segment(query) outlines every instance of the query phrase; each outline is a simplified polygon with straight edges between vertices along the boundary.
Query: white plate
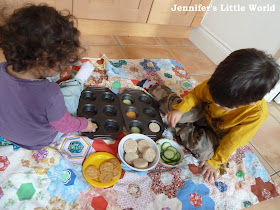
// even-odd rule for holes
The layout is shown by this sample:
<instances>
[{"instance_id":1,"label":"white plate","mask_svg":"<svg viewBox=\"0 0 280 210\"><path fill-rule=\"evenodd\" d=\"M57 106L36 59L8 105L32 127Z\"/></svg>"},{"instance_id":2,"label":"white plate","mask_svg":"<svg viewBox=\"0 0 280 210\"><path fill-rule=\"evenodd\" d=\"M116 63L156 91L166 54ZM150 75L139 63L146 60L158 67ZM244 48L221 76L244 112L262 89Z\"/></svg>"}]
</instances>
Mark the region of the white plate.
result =
<instances>
[{"instance_id":1,"label":"white plate","mask_svg":"<svg viewBox=\"0 0 280 210\"><path fill-rule=\"evenodd\" d=\"M156 166L158 164L160 155L159 156L159 151L157 147L155 142L152 139L145 135L141 134L137 134L133 133L135 134L129 134L122 138L118 146L118 156L125 165L130 168L136 171L146 171L150 170ZM148 168L146 169L140 169L132 167L132 166L125 162L124 157L125 153L123 147L124 144L127 139L132 139L138 141L143 139L149 141L151 148L153 148L156 152L156 156L154 161L148 164Z\"/></svg>"}]
</instances>

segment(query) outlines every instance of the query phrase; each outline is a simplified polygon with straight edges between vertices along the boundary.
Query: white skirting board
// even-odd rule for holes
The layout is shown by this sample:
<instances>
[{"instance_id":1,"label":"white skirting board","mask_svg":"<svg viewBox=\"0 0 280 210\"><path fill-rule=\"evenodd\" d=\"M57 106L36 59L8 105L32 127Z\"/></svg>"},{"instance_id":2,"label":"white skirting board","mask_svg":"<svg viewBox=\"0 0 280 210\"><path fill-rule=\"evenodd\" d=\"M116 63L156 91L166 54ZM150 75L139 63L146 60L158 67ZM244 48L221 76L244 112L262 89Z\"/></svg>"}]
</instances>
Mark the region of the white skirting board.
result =
<instances>
[{"instance_id":1,"label":"white skirting board","mask_svg":"<svg viewBox=\"0 0 280 210\"><path fill-rule=\"evenodd\" d=\"M280 91L280 82L278 82L274 88L267 94L264 96L266 97L264 97L267 102L269 102L273 100L278 94Z\"/></svg>"},{"instance_id":2,"label":"white skirting board","mask_svg":"<svg viewBox=\"0 0 280 210\"><path fill-rule=\"evenodd\" d=\"M280 90L279 90L279 94L274 98L274 100L276 103L280 104ZM280 58L277 60L277 63L280 65ZM280 88L279 89L280 89Z\"/></svg>"},{"instance_id":3,"label":"white skirting board","mask_svg":"<svg viewBox=\"0 0 280 210\"><path fill-rule=\"evenodd\" d=\"M235 51L225 43L218 37L208 29L202 23L200 27L196 28L193 28L191 33L189 37L189 40L194 44L210 59L217 65L223 60L232 52Z\"/></svg>"},{"instance_id":4,"label":"white skirting board","mask_svg":"<svg viewBox=\"0 0 280 210\"><path fill-rule=\"evenodd\" d=\"M194 44L210 59L217 65L223 60L232 52L234 51L232 48L225 43L218 37L208 29L202 23L200 27L198 28L193 28L193 29L189 37L189 40ZM265 100L268 102L272 101L277 95L280 91L280 82L278 82L274 89L273 89L265 96ZM276 62L280 63L280 59ZM280 95L279 97L278 101L279 99L280 101Z\"/></svg>"},{"instance_id":5,"label":"white skirting board","mask_svg":"<svg viewBox=\"0 0 280 210\"><path fill-rule=\"evenodd\" d=\"M275 102L276 100L276 103L280 103L280 80L271 91L264 97L267 102L269 102L273 100L273 98ZM277 62L280 66L280 57L277 61ZM278 96L278 97L275 96L279 95Z\"/></svg>"},{"instance_id":6,"label":"white skirting board","mask_svg":"<svg viewBox=\"0 0 280 210\"><path fill-rule=\"evenodd\" d=\"M274 101L279 104L280 104L280 93L275 97Z\"/></svg>"}]
</instances>

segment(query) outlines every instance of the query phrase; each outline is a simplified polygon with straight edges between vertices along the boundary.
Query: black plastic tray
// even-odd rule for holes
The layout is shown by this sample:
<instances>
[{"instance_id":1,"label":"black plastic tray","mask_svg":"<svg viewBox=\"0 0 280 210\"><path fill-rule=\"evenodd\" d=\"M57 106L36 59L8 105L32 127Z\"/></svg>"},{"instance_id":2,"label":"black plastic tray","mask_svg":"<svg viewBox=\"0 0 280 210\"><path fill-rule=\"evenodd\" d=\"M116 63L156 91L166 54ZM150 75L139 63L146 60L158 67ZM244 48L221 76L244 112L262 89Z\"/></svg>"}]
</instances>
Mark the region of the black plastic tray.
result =
<instances>
[{"instance_id":1,"label":"black plastic tray","mask_svg":"<svg viewBox=\"0 0 280 210\"><path fill-rule=\"evenodd\" d=\"M146 135L155 140L161 138L164 130L164 125L161 117L159 111L159 106L157 102L150 96L143 91L135 89L125 89L119 97L121 110L124 121L125 127L128 133L132 133L130 128L134 126L140 128L142 134ZM149 128L149 124L153 122L157 123L160 127L160 132L152 132ZM136 113L136 119L131 118L126 115L126 111L132 111ZM124 98L129 100L133 103L130 105L123 103Z\"/></svg>"},{"instance_id":2,"label":"black plastic tray","mask_svg":"<svg viewBox=\"0 0 280 210\"><path fill-rule=\"evenodd\" d=\"M118 97L110 89L101 87L88 87L82 91L77 112L78 117L84 117L90 120L98 125L96 132L92 133L83 133L87 136L92 139L115 139L118 135L123 129L123 120Z\"/></svg>"}]
</instances>

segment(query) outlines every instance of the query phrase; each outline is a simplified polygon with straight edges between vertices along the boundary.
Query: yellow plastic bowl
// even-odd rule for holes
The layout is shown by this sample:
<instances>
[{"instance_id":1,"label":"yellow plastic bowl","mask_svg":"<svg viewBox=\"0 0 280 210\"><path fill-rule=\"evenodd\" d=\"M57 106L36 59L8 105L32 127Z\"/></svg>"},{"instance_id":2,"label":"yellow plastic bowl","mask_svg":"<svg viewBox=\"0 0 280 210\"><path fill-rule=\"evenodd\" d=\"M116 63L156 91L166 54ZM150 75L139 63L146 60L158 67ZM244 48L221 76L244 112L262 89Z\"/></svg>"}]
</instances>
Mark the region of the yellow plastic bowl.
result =
<instances>
[{"instance_id":1,"label":"yellow plastic bowl","mask_svg":"<svg viewBox=\"0 0 280 210\"><path fill-rule=\"evenodd\" d=\"M112 186L120 179L122 170L121 167L120 163L119 165L120 175L116 178L111 180L110 182L104 183L99 182L99 180L97 179L91 179L86 176L84 172L87 166L92 165L97 167L98 169L100 165L100 164L105 161L109 159L115 158L118 159L115 156L109 153L105 152L97 152L92 154L87 158L86 159L83 164L83 170L82 170L84 178L85 178L88 183L95 187L100 188L107 188Z\"/></svg>"}]
</instances>

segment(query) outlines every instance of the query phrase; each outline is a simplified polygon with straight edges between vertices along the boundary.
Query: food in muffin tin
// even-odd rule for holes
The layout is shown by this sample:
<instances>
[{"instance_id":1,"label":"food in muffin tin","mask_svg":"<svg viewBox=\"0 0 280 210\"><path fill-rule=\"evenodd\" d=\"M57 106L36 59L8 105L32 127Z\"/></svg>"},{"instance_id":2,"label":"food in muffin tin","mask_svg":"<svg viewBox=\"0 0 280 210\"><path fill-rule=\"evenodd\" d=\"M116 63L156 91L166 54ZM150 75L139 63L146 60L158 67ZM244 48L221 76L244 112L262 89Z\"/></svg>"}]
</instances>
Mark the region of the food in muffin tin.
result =
<instances>
[{"instance_id":1,"label":"food in muffin tin","mask_svg":"<svg viewBox=\"0 0 280 210\"><path fill-rule=\"evenodd\" d=\"M133 119L136 119L137 116L135 112L131 111L127 111L129 112L126 112L126 116Z\"/></svg>"},{"instance_id":2,"label":"food in muffin tin","mask_svg":"<svg viewBox=\"0 0 280 210\"><path fill-rule=\"evenodd\" d=\"M130 127L132 128L130 129L132 133L141 133L141 132L140 128L139 128L135 126L132 126L134 127Z\"/></svg>"},{"instance_id":3,"label":"food in muffin tin","mask_svg":"<svg viewBox=\"0 0 280 210\"><path fill-rule=\"evenodd\" d=\"M152 122L154 123L150 123L149 125L149 129L153 132L156 133L160 131L160 126L156 123Z\"/></svg>"},{"instance_id":4,"label":"food in muffin tin","mask_svg":"<svg viewBox=\"0 0 280 210\"><path fill-rule=\"evenodd\" d=\"M131 105L132 104L131 100L127 99L124 99L123 102L124 104Z\"/></svg>"},{"instance_id":5,"label":"food in muffin tin","mask_svg":"<svg viewBox=\"0 0 280 210\"><path fill-rule=\"evenodd\" d=\"M96 130L98 127L99 126L95 123L92 123L93 126Z\"/></svg>"}]
</instances>

